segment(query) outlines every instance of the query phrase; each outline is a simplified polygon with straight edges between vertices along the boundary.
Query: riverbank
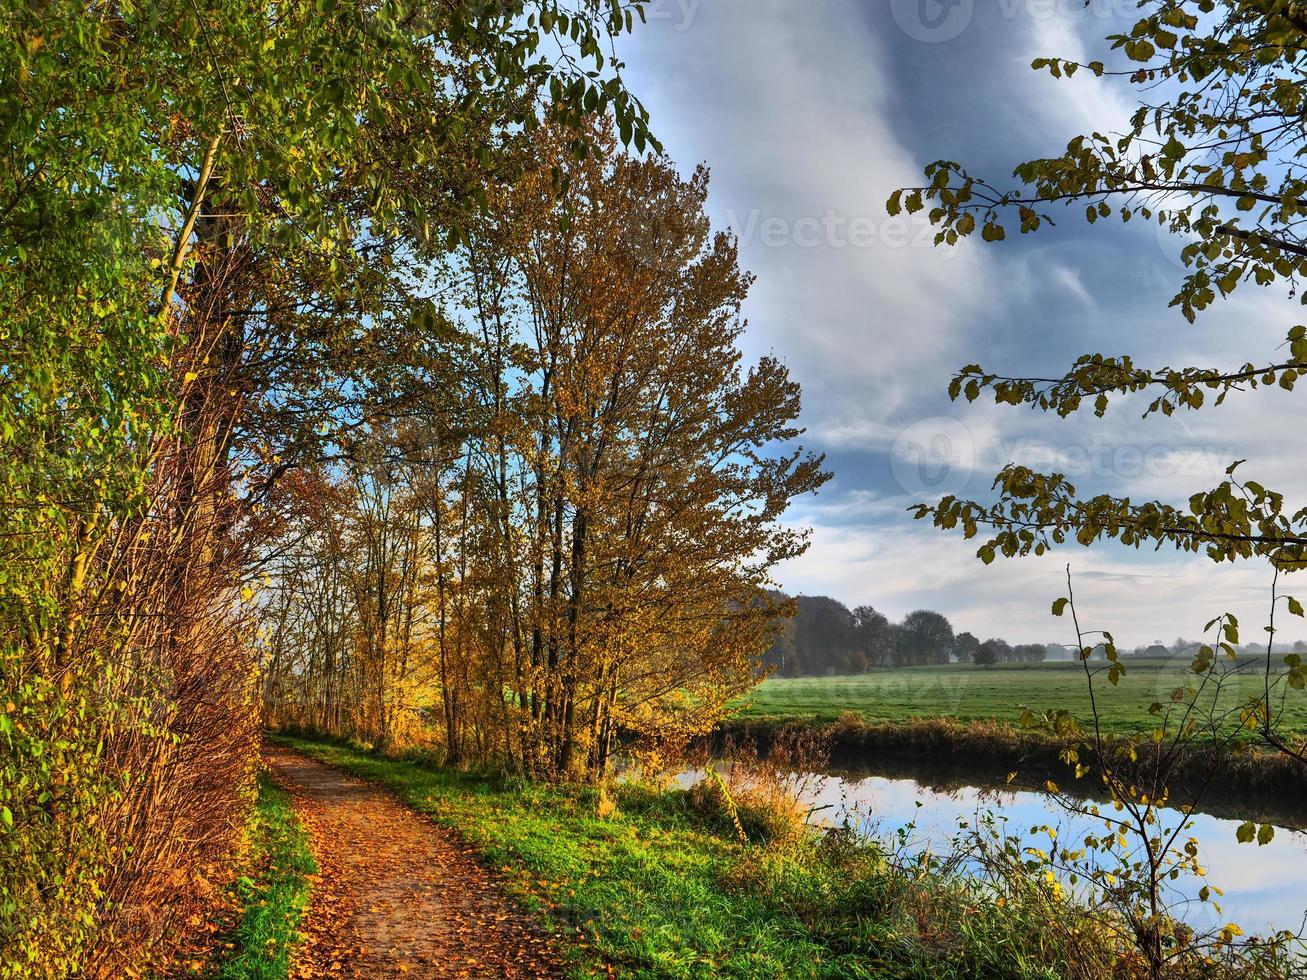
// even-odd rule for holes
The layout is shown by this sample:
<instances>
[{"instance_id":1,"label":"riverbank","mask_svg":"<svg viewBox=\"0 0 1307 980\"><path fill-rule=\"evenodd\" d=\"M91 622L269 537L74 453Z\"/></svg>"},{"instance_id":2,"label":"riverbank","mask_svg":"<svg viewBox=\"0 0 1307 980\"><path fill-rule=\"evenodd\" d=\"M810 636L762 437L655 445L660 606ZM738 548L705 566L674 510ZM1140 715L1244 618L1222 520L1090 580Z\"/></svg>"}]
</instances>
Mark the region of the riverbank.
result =
<instances>
[{"instance_id":1,"label":"riverbank","mask_svg":"<svg viewBox=\"0 0 1307 980\"><path fill-rule=\"evenodd\" d=\"M270 740L388 788L407 805L454 831L471 846L519 904L560 940L570 976L914 978L937 980L1044 980L1137 975L1139 963L1111 933L1105 914L1076 907L1039 873L981 882L945 860L921 858L880 842L860 842L844 834L805 833L786 841L742 839L730 815L702 804L714 794L623 782L605 790L583 786L547 787L492 773L450 772L415 758L389 760L351 746L276 736Z\"/></svg>"},{"instance_id":2,"label":"riverbank","mask_svg":"<svg viewBox=\"0 0 1307 980\"><path fill-rule=\"evenodd\" d=\"M1081 663L1000 664L988 667L962 663L917 667L878 669L855 675L822 677L767 678L734 706L734 714L748 719L834 722L850 710L869 723L903 724L918 718L948 718L970 723L993 722L1017 726L1025 706L1037 714L1056 706L1084 720L1097 711L1103 731L1119 735L1150 729L1158 720L1149 710L1155 704L1170 704L1175 691L1195 686L1191 654L1167 658L1124 657L1125 672L1115 687L1101 678L1092 704ZM1237 720L1240 707L1263 692L1261 661L1246 657L1235 663L1222 660L1218 663L1219 694L1212 685L1198 702L1197 716ZM1291 691L1281 707L1280 726L1287 733L1307 734L1307 697Z\"/></svg>"},{"instance_id":3,"label":"riverbank","mask_svg":"<svg viewBox=\"0 0 1307 980\"><path fill-rule=\"evenodd\" d=\"M278 737L273 741L392 789L403 802L458 832L480 853L524 907L569 941L568 964L573 976L678 977L931 977L947 980L993 977L1025 980L1075 974L1075 969L1049 939L1049 923L1032 921L1039 908L1009 908L1004 915L975 913L997 899L965 879L918 869L911 874L895 870L882 852L871 847L781 849L738 840L720 821L693 811L686 792L623 783L604 796L591 787L549 788L487 774L453 773L410 761L385 759L345 746Z\"/></svg>"},{"instance_id":4,"label":"riverbank","mask_svg":"<svg viewBox=\"0 0 1307 980\"><path fill-rule=\"evenodd\" d=\"M781 733L796 726L818 730L825 736L832 765L856 771L872 766L880 774L898 773L929 781L934 770L934 785L1006 786L1041 786L1048 779L1087 798L1100 798L1097 787L1087 779L1076 780L1073 768L1061 759L1068 742L1045 733L992 721L958 721L950 718L916 719L903 722L864 722L849 714L841 722L783 718L732 718L720 724L710 741L715 750L727 742L752 742L765 753ZM1300 765L1285 755L1244 746L1239 750L1192 749L1183 753L1176 763L1173 790L1177 793L1202 793L1199 810L1217 815L1272 822L1292 828L1307 825L1307 783Z\"/></svg>"}]
</instances>

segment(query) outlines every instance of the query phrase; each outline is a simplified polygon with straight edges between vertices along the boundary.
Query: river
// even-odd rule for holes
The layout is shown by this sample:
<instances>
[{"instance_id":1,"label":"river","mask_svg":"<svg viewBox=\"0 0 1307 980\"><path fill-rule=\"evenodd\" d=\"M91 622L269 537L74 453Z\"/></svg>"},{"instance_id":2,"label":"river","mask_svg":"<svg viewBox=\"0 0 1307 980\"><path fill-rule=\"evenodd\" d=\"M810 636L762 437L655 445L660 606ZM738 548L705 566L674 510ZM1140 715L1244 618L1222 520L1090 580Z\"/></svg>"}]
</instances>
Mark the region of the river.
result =
<instances>
[{"instance_id":1,"label":"river","mask_svg":"<svg viewBox=\"0 0 1307 980\"><path fill-rule=\"evenodd\" d=\"M914 778L899 771L890 776L868 771L811 774L806 781L805 801L815 809L814 822L837 826L846 822L860 833L882 840L894 840L902 828L910 828L911 848L947 853L964 819L974 826L977 816L989 813L1002 822L1006 835L1048 847L1048 835L1030 835L1031 828L1047 825L1057 828L1059 841L1080 841L1087 832L1102 832L1102 821L1068 812L1043 792L950 784L941 787L925 770ZM1280 825L1272 841L1265 845L1237 843L1238 820L1195 812L1181 842L1193 836L1199 843L1199 859L1208 871L1204 880L1183 877L1172 885L1171 902L1185 902L1182 918L1200 930L1235 922L1249 935L1265 935L1278 930L1302 931L1307 903L1307 833ZM1195 900L1203 884L1222 888L1221 911ZM1169 829L1185 819L1177 810L1165 810L1162 825ZM678 781L686 787L699 776L685 772ZM1283 814L1278 823L1292 822Z\"/></svg>"}]
</instances>

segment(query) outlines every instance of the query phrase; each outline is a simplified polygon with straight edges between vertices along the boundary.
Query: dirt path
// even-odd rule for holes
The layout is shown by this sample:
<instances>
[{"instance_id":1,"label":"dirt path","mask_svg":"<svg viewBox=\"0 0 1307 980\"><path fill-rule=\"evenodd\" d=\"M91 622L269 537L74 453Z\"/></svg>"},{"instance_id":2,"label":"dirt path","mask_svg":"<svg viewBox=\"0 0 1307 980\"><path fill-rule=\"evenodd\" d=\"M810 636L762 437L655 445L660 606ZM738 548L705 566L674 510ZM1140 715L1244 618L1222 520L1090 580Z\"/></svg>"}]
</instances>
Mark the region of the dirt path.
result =
<instances>
[{"instance_id":1,"label":"dirt path","mask_svg":"<svg viewBox=\"0 0 1307 980\"><path fill-rule=\"evenodd\" d=\"M290 792L309 831L320 868L306 922L306 939L293 974L300 977L409 978L526 978L562 976L558 958L552 951L549 937L538 932L505 898L494 881L453 834L404 806L384 790L280 747L270 746L263 752L276 781Z\"/></svg>"}]
</instances>

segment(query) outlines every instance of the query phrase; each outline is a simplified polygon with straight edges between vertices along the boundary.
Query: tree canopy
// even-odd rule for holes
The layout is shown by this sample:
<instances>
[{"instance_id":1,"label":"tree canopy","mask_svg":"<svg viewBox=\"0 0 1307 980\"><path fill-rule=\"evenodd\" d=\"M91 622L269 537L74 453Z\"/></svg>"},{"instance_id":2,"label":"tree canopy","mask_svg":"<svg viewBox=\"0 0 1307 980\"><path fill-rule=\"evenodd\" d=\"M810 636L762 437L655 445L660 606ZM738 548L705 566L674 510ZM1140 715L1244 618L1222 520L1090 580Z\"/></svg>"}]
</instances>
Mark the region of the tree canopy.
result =
<instances>
[{"instance_id":1,"label":"tree canopy","mask_svg":"<svg viewBox=\"0 0 1307 980\"><path fill-rule=\"evenodd\" d=\"M402 412L413 394L390 383L429 355L437 325L410 278L414 263L457 244L511 161L506 148L546 122L608 112L626 143L655 148L643 107L625 90L610 42L641 14L643 4L517 0L496 4L357 4L320 0L254 4L224 0L86 3L11 4L0 27L0 298L5 314L0 349L0 687L0 826L0 976L123 975L147 950L175 939L177 878L230 852L253 774L257 716L252 710L251 602L258 579L253 547L281 521L274 490L297 465L355 455L354 431Z\"/></svg>"},{"instance_id":2,"label":"tree canopy","mask_svg":"<svg viewBox=\"0 0 1307 980\"><path fill-rule=\"evenodd\" d=\"M461 393L452 406L439 399L415 407L400 423L359 433L369 452L364 466L322 466L306 476L299 515L270 547L278 559L268 709L276 718L388 744L403 725L438 724L448 761L504 762L539 778L594 778L605 772L619 733L664 741L708 732L728 702L754 683L753 662L767 648L778 603L765 591L771 567L806 550L806 533L777 523L791 501L826 482L821 459L796 447L799 388L774 358L744 364L737 345L745 327L739 311L752 280L739 268L734 238L712 231L704 212L709 177L702 167L685 180L665 158L629 158L602 122L584 135L595 151L577 159L573 129L550 125L532 135L519 175L469 224L467 240L429 280L448 319L440 372L414 372L414 386L432 394L451 384ZM313 502L325 498L345 504L326 511Z\"/></svg>"}]
</instances>

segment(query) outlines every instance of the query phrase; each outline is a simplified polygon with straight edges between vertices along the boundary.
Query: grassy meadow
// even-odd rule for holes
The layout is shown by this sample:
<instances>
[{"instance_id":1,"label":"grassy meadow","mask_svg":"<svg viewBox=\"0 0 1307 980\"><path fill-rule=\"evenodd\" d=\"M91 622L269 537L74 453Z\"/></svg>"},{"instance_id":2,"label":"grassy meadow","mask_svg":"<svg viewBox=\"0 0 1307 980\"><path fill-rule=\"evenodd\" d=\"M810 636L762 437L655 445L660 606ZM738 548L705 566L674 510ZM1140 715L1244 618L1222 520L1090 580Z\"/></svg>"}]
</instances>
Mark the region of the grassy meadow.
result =
<instances>
[{"instance_id":1,"label":"grassy meadow","mask_svg":"<svg viewBox=\"0 0 1307 980\"><path fill-rule=\"evenodd\" d=\"M850 980L1085 980L1131 963L1130 954L1111 943L1100 926L1051 894L1042 877L1019 872L995 888L946 869L835 835L825 840L807 832L789 841L740 839L725 813L699 811L687 791L623 781L602 793L591 786L549 786L487 772L458 772L426 764L421 758L387 759L355 746L278 735L270 738L319 760L391 789L402 802L462 835L539 925L558 936L569 960L568 977L685 978L822 978Z\"/></svg>"},{"instance_id":2,"label":"grassy meadow","mask_svg":"<svg viewBox=\"0 0 1307 980\"><path fill-rule=\"evenodd\" d=\"M1077 663L1061 662L1038 664L1005 664L988 667L960 664L878 671L857 676L769 678L739 704L739 716L749 720L833 721L846 711L857 712L867 723L895 723L924 718L951 718L966 722L994 720L1016 724L1025 705L1037 714L1051 708L1064 708L1084 720L1090 716L1090 697L1082 666ZM1104 727L1117 733L1151 727L1157 721L1148 714L1149 705L1169 702L1176 687L1195 686L1201 680L1187 670L1188 658L1126 658L1127 673L1116 688L1109 684L1104 673L1097 679L1096 692ZM1239 672L1227 677L1217 709L1237 711L1239 704L1261 691L1262 679L1255 662L1244 661ZM1291 690L1284 704L1285 728L1307 733L1307 697Z\"/></svg>"}]
</instances>

